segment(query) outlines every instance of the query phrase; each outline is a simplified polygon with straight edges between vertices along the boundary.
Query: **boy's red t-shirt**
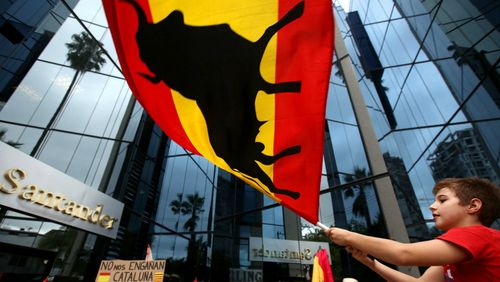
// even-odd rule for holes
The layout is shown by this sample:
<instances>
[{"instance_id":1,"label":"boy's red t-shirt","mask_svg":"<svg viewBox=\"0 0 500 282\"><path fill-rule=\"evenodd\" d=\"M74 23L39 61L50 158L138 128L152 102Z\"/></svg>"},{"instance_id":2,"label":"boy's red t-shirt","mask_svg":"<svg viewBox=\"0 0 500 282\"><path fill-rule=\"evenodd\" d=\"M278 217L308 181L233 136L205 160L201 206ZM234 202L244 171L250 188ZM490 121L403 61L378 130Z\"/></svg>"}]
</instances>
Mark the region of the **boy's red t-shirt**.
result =
<instances>
[{"instance_id":1,"label":"boy's red t-shirt","mask_svg":"<svg viewBox=\"0 0 500 282\"><path fill-rule=\"evenodd\" d=\"M453 228L437 238L449 242L462 248L469 254L469 259L461 263L443 266L445 278L446 281L462 282L483 282L500 281L500 231L480 225L474 226Z\"/></svg>"}]
</instances>

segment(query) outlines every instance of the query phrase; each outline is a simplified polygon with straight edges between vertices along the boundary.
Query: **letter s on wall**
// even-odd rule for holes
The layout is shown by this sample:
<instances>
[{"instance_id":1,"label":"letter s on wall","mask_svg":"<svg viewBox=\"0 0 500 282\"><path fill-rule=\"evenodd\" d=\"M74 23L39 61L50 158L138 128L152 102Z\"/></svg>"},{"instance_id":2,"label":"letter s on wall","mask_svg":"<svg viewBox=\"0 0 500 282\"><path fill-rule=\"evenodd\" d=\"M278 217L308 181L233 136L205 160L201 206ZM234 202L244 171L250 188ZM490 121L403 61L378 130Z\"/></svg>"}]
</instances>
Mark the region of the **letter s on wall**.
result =
<instances>
[{"instance_id":1,"label":"letter s on wall","mask_svg":"<svg viewBox=\"0 0 500 282\"><path fill-rule=\"evenodd\" d=\"M4 175L7 180L11 183L12 187L11 189L6 188L6 187L4 183L0 183L0 192L6 193L9 194L16 192L18 188L22 187L21 186L20 182L17 180L23 180L26 176L27 175L25 171L24 171L20 169L14 168L7 171L6 171Z\"/></svg>"}]
</instances>

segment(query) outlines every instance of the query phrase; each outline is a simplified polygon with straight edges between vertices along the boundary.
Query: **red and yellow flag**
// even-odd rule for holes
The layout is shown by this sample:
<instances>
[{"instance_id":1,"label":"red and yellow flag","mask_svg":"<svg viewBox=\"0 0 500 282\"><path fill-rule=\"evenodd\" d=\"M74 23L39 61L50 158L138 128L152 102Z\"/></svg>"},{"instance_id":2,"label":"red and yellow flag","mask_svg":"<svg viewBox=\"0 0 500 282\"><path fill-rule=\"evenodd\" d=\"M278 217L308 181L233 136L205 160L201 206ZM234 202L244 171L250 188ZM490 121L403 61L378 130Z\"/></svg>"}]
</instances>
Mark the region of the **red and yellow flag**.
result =
<instances>
[{"instance_id":1,"label":"red and yellow flag","mask_svg":"<svg viewBox=\"0 0 500 282\"><path fill-rule=\"evenodd\" d=\"M109 272L99 272L96 280L98 281L96 282L109 282L111 278L111 273Z\"/></svg>"},{"instance_id":2,"label":"red and yellow flag","mask_svg":"<svg viewBox=\"0 0 500 282\"><path fill-rule=\"evenodd\" d=\"M221 168L232 173L276 201L294 211L312 223L317 222L325 120L325 105L333 53L333 20L331 0L218 0L204 1L168 0L103 0L106 14L122 69L133 93L152 118L170 138L189 151L201 155Z\"/></svg>"},{"instance_id":3,"label":"red and yellow flag","mask_svg":"<svg viewBox=\"0 0 500 282\"><path fill-rule=\"evenodd\" d=\"M318 251L314 257L313 262L313 272L311 282L334 282L334 280L329 261L327 252L323 249L322 249Z\"/></svg>"}]
</instances>

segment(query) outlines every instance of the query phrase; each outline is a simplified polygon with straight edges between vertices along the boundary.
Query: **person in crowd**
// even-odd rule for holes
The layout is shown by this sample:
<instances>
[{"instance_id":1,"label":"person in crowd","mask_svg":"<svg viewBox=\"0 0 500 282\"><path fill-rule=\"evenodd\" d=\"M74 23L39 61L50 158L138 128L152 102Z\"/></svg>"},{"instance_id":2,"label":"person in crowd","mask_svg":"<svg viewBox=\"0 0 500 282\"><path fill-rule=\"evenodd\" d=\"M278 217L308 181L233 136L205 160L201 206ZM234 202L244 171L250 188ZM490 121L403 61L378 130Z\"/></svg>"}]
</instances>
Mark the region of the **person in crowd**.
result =
<instances>
[{"instance_id":1,"label":"person in crowd","mask_svg":"<svg viewBox=\"0 0 500 282\"><path fill-rule=\"evenodd\" d=\"M446 232L432 240L413 243L402 243L392 240L368 236L338 228L332 227L325 231L327 235L335 244L346 247L347 251L351 252L353 257L377 273L388 281L441 281L445 282L454 281L500 281L500 231L490 228L492 224L500 215L500 189L489 180L473 177L469 178L447 178L438 182L433 189L435 200L430 207L437 228ZM385 266L380 260L394 265L407 266L429 266L419 279Z\"/></svg>"}]
</instances>

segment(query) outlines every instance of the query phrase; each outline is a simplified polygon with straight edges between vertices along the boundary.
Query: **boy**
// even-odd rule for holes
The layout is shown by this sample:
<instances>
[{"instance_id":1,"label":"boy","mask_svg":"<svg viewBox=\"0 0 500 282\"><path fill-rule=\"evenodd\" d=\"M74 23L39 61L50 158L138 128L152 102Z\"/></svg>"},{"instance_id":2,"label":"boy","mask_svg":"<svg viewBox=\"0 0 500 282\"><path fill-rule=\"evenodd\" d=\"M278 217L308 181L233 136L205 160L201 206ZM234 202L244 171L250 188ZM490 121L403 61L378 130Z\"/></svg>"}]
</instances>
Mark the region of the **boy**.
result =
<instances>
[{"instance_id":1,"label":"boy","mask_svg":"<svg viewBox=\"0 0 500 282\"><path fill-rule=\"evenodd\" d=\"M355 258L389 281L496 281L500 281L500 231L489 228L493 221L500 216L500 189L488 180L476 178L465 178L461 179L449 178L438 182L433 189L435 201L430 207L437 228L447 232L436 239L422 242L405 244L390 240L372 237L337 228L329 228L326 233L332 241L341 246L346 246ZM368 255L396 265L430 266L420 278L415 278L388 267Z\"/></svg>"}]
</instances>

